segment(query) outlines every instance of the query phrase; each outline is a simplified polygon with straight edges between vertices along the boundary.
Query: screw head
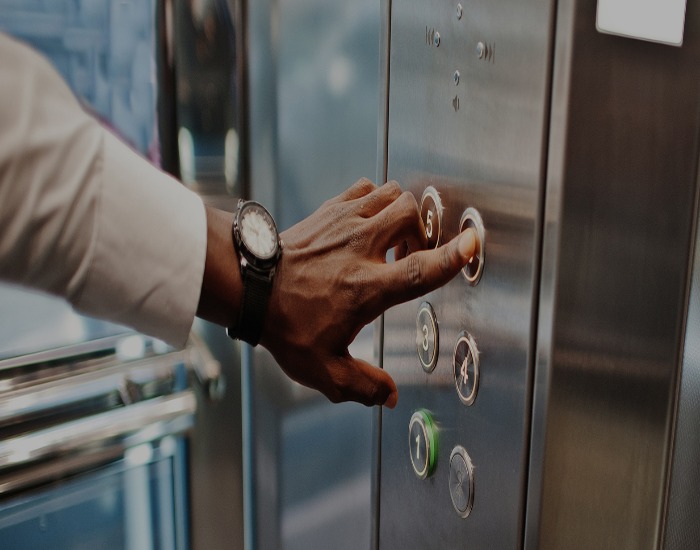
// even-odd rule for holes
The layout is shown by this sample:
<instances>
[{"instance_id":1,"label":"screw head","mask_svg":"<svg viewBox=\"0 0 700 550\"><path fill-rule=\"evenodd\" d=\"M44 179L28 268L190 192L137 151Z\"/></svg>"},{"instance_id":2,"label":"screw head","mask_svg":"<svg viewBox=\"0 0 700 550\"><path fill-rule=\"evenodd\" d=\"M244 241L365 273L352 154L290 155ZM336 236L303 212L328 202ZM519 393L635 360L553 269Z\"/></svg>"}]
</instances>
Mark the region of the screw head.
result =
<instances>
[{"instance_id":1,"label":"screw head","mask_svg":"<svg viewBox=\"0 0 700 550\"><path fill-rule=\"evenodd\" d=\"M453 77L454 83L456 85L458 85L460 81L460 74L459 70L455 70Z\"/></svg>"},{"instance_id":2,"label":"screw head","mask_svg":"<svg viewBox=\"0 0 700 550\"><path fill-rule=\"evenodd\" d=\"M476 49L476 53L477 53L479 59L483 59L483 58L485 54L486 50L485 46L483 42L478 42Z\"/></svg>"},{"instance_id":3,"label":"screw head","mask_svg":"<svg viewBox=\"0 0 700 550\"><path fill-rule=\"evenodd\" d=\"M456 15L458 20L462 20L461 19L463 15L463 7L460 3L457 4L457 8Z\"/></svg>"},{"instance_id":4,"label":"screw head","mask_svg":"<svg viewBox=\"0 0 700 550\"><path fill-rule=\"evenodd\" d=\"M434 35L434 45L437 47L439 47L441 39L439 32L436 31Z\"/></svg>"}]
</instances>

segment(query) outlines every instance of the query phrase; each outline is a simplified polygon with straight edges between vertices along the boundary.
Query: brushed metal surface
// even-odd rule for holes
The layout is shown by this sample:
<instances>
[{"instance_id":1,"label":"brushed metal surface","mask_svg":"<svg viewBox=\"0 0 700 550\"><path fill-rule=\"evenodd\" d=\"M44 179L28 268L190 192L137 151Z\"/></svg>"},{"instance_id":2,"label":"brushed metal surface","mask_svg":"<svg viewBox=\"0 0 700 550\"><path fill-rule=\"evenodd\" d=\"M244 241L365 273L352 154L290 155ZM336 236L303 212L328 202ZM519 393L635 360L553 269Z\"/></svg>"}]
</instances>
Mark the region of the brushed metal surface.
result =
<instances>
[{"instance_id":1,"label":"brushed metal surface","mask_svg":"<svg viewBox=\"0 0 700 550\"><path fill-rule=\"evenodd\" d=\"M400 386L398 408L382 413L379 506L379 548L520 548L522 539L529 428L532 325L539 248L538 225L548 111L552 6L550 1L464 2L461 19L455 2L396 0L391 2L387 174L420 197L429 184L439 191L444 209L443 234L445 242L457 234L462 214L467 207L476 207L483 217L488 255L481 280L473 287L460 275L442 289L390 311L385 315L383 365ZM412 413L422 406L431 412L438 427L438 455L435 473L425 481L415 478L404 436ZM474 337L481 356L479 391L471 407L460 402L453 377L452 356L459 333L465 329ZM474 464L474 500L472 512L464 519L455 512L449 492L450 449L463 446ZM435 371L424 373L416 353L416 315L422 299L433 304L440 328L440 355Z\"/></svg>"},{"instance_id":2,"label":"brushed metal surface","mask_svg":"<svg viewBox=\"0 0 700 550\"><path fill-rule=\"evenodd\" d=\"M373 177L376 163L376 145L379 12L375 0L364 0L340 4L317 0L266 0L247 3L251 152L251 197L271 207L282 231L314 211L323 201L338 194L361 176ZM243 346L243 394L245 549L355 549L368 547L371 527L371 410L356 404L333 405L322 396L289 380L266 351ZM372 326L360 333L350 352L372 362Z\"/></svg>"},{"instance_id":3,"label":"brushed metal surface","mask_svg":"<svg viewBox=\"0 0 700 550\"><path fill-rule=\"evenodd\" d=\"M698 84L699 12L689 5L684 46L680 49L604 35L595 32L595 0L563 0L558 3L550 138L534 402L531 467L525 549L594 548L639 549L658 547L662 525L678 366L681 351L696 180L700 102Z\"/></svg>"},{"instance_id":4,"label":"brushed metal surface","mask_svg":"<svg viewBox=\"0 0 700 550\"><path fill-rule=\"evenodd\" d=\"M698 203L696 201L696 229L691 289L688 302L689 306L686 327L675 438L673 450L672 472L669 487L669 497L663 547L667 550L680 550L700 547L700 523L696 520L700 515L700 495L697 489L700 484L700 471L697 460L700 455L700 431L697 426L700 415L700 237L697 216Z\"/></svg>"}]
</instances>

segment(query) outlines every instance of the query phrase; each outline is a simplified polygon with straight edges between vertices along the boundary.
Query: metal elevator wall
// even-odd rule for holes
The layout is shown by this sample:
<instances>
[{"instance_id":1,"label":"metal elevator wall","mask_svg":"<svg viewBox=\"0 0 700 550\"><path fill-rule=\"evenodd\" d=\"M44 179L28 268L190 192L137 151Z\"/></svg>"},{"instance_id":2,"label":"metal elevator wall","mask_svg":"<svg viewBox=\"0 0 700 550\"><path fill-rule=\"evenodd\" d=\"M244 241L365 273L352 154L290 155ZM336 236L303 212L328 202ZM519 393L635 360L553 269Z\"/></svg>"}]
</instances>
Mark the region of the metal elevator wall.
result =
<instances>
[{"instance_id":1,"label":"metal elevator wall","mask_svg":"<svg viewBox=\"0 0 700 550\"><path fill-rule=\"evenodd\" d=\"M375 507L377 518L375 546L382 548L659 548L668 516L684 534L689 524L678 519L677 490L669 481L679 375L685 334L695 334L687 321L700 127L698 11L692 3L687 6L684 41L681 48L599 33L596 28L596 0L575 0L515 2L386 0L383 4L387 98L383 122L385 173L410 188L419 200L428 185L438 190L443 206L443 241L455 235L466 207L479 209L486 229L484 272L479 284L470 287L461 275L442 289L388 312L384 317L383 365L399 384L399 406L380 415ZM479 351L480 373L477 397L468 407L457 396L453 355L459 331L469 331ZM419 409L426 409L435 421L438 451L434 473L423 480L414 473L411 460L425 447L409 447L409 422ZM473 509L466 519L457 514L450 497L456 486L464 493L463 480L450 472L452 449L462 445L473 462ZM427 374L416 352L423 336L416 318L424 300L434 309L439 337L437 367ZM681 392L679 414L688 418L688 406Z\"/></svg>"},{"instance_id":2,"label":"metal elevator wall","mask_svg":"<svg viewBox=\"0 0 700 550\"><path fill-rule=\"evenodd\" d=\"M458 2L395 0L391 4L388 123L388 179L397 179L420 200L425 187L434 186L444 207L441 243L457 235L462 214L469 206L479 210L486 230L484 272L477 286L470 286L461 274L445 287L390 311L384 316L384 367L400 386L397 409L383 411L382 424L379 519L379 548L454 548L468 541L472 548L517 548L521 545L524 496L527 470L532 331L537 281L538 223L547 128L552 5L549 1L462 2L461 11ZM430 411L438 427L438 454L435 473L423 481L413 473L407 439L410 418L419 407ZM468 407L459 399L453 375L453 350L462 330L472 335L480 356L480 379L475 401ZM453 509L449 490L451 450L461 445L475 465L475 503L470 516L464 520ZM439 335L437 368L429 374L422 369L416 351L416 317L423 300L434 307Z\"/></svg>"}]
</instances>

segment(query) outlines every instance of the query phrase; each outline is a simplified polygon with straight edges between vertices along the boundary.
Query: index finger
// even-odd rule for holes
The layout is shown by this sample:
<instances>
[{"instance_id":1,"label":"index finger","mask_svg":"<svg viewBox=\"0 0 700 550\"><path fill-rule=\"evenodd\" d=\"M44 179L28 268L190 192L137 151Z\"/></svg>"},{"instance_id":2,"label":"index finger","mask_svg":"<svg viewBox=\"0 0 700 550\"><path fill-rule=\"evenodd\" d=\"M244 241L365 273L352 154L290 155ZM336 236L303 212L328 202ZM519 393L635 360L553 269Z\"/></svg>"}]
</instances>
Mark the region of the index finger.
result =
<instances>
[{"instance_id":1,"label":"index finger","mask_svg":"<svg viewBox=\"0 0 700 550\"><path fill-rule=\"evenodd\" d=\"M449 242L435 249L415 252L400 260L384 266L383 274L378 286L381 292L380 301L383 310L398 304L421 296L444 285L457 275L475 254L477 246L476 233L470 227Z\"/></svg>"}]
</instances>

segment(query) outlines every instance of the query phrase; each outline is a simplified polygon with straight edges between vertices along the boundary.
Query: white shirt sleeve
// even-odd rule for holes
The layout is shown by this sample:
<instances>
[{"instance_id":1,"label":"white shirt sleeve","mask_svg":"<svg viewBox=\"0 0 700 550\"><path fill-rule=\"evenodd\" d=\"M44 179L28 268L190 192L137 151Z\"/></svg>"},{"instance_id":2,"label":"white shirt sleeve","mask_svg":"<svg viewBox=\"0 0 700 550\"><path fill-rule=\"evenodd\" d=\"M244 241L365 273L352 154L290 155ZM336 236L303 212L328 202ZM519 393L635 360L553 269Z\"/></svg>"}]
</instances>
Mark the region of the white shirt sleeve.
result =
<instances>
[{"instance_id":1,"label":"white shirt sleeve","mask_svg":"<svg viewBox=\"0 0 700 550\"><path fill-rule=\"evenodd\" d=\"M206 216L200 198L138 155L85 113L65 83L44 58L27 47L0 33L0 279L65 297L79 312L129 326L179 347L185 343L195 315L201 289L206 249Z\"/></svg>"}]
</instances>

